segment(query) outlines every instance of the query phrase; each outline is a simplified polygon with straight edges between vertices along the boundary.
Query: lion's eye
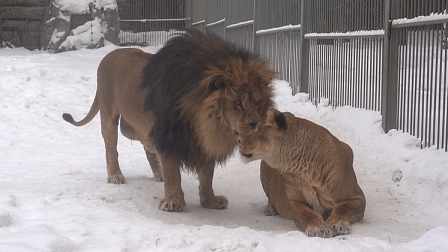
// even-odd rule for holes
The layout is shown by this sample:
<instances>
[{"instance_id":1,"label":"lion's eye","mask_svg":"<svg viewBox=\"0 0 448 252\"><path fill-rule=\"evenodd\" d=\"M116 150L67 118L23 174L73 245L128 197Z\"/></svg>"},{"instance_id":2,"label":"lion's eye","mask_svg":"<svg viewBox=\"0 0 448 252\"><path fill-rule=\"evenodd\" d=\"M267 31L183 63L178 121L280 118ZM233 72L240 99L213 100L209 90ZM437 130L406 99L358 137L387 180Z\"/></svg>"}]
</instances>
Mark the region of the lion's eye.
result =
<instances>
[{"instance_id":1,"label":"lion's eye","mask_svg":"<svg viewBox=\"0 0 448 252\"><path fill-rule=\"evenodd\" d=\"M235 104L235 106L241 107L242 105L241 101L236 101Z\"/></svg>"},{"instance_id":2,"label":"lion's eye","mask_svg":"<svg viewBox=\"0 0 448 252\"><path fill-rule=\"evenodd\" d=\"M259 106L263 103L263 102L261 100L256 103L258 107Z\"/></svg>"}]
</instances>

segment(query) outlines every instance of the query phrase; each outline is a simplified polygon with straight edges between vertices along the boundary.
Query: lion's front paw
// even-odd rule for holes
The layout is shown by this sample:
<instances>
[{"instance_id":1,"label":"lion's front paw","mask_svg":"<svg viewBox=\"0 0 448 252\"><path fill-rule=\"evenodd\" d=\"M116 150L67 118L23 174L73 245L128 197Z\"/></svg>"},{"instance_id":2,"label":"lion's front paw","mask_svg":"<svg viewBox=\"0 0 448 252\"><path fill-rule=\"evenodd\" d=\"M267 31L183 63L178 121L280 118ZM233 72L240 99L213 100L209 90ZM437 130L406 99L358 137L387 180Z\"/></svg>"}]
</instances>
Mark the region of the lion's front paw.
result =
<instances>
[{"instance_id":1,"label":"lion's front paw","mask_svg":"<svg viewBox=\"0 0 448 252\"><path fill-rule=\"evenodd\" d=\"M269 202L264 211L265 216L273 216L278 215L278 213L276 209L272 203L270 202Z\"/></svg>"},{"instance_id":2,"label":"lion's front paw","mask_svg":"<svg viewBox=\"0 0 448 252\"><path fill-rule=\"evenodd\" d=\"M228 201L226 197L221 195L217 195L216 197L210 198L205 199L201 198L200 202L202 206L212 209L223 209L227 208L228 204Z\"/></svg>"},{"instance_id":3,"label":"lion's front paw","mask_svg":"<svg viewBox=\"0 0 448 252\"><path fill-rule=\"evenodd\" d=\"M337 222L329 223L329 224L332 231L334 235L343 235L350 234L351 232L351 225L349 222L345 221L335 221Z\"/></svg>"},{"instance_id":4,"label":"lion's front paw","mask_svg":"<svg viewBox=\"0 0 448 252\"><path fill-rule=\"evenodd\" d=\"M107 183L122 184L126 183L125 182L125 179L123 175L111 175L113 176L108 176L107 181Z\"/></svg>"},{"instance_id":5,"label":"lion's front paw","mask_svg":"<svg viewBox=\"0 0 448 252\"><path fill-rule=\"evenodd\" d=\"M325 226L311 226L313 227L309 227L305 230L305 234L310 237L317 237L328 238L333 236L333 232L332 231L329 227Z\"/></svg>"},{"instance_id":6,"label":"lion's front paw","mask_svg":"<svg viewBox=\"0 0 448 252\"><path fill-rule=\"evenodd\" d=\"M164 211L173 212L182 212L184 207L186 206L185 202L180 200L165 200L165 199L160 202L159 209Z\"/></svg>"}]
</instances>

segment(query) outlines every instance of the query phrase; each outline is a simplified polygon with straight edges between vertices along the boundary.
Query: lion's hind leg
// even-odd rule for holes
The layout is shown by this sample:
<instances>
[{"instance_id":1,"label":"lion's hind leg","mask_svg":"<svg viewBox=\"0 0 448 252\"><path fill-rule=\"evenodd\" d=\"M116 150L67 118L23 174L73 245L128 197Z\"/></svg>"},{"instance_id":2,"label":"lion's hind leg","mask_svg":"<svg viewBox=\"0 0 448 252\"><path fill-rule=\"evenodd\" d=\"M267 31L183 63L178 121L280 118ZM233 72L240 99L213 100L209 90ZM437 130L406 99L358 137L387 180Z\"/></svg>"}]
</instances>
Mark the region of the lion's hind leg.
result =
<instances>
[{"instance_id":1,"label":"lion's hind leg","mask_svg":"<svg viewBox=\"0 0 448 252\"><path fill-rule=\"evenodd\" d=\"M121 116L120 123L120 128L122 135L131 140L141 141L140 140L140 138L136 130Z\"/></svg>"},{"instance_id":2,"label":"lion's hind leg","mask_svg":"<svg viewBox=\"0 0 448 252\"><path fill-rule=\"evenodd\" d=\"M125 179L120 169L118 159L117 145L118 135L118 126L119 114L112 116L108 113L101 111L101 129L103 137L105 143L107 168L108 176L107 181L108 183L123 184L125 183Z\"/></svg>"},{"instance_id":3,"label":"lion's hind leg","mask_svg":"<svg viewBox=\"0 0 448 252\"><path fill-rule=\"evenodd\" d=\"M307 236L312 237L317 237L328 238L333 236L333 233L329 226L323 219L321 215L311 209L308 205L296 200L290 200L291 212L291 216L295 223L300 229L304 231Z\"/></svg>"},{"instance_id":4,"label":"lion's hind leg","mask_svg":"<svg viewBox=\"0 0 448 252\"><path fill-rule=\"evenodd\" d=\"M326 221L329 225L335 236L336 235L343 235L351 233L351 223L361 220L364 216L365 206L365 201L364 197L359 196L359 197L342 202L335 207L332 211L330 216Z\"/></svg>"},{"instance_id":5,"label":"lion's hind leg","mask_svg":"<svg viewBox=\"0 0 448 252\"><path fill-rule=\"evenodd\" d=\"M157 182L163 182L162 173L162 172L159 160L156 153L149 152L145 147L145 151L146 155L154 176L154 180Z\"/></svg>"}]
</instances>

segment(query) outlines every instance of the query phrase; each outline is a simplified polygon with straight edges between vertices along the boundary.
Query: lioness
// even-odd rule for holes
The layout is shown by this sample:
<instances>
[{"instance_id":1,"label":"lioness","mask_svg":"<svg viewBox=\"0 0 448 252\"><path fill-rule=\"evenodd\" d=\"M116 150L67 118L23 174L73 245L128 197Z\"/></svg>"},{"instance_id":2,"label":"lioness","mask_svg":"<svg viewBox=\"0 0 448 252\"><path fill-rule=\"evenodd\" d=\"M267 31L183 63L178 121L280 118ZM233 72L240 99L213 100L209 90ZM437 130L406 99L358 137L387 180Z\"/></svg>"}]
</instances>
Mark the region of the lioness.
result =
<instances>
[{"instance_id":1,"label":"lioness","mask_svg":"<svg viewBox=\"0 0 448 252\"><path fill-rule=\"evenodd\" d=\"M100 110L102 134L105 142L108 178L106 182L119 184L125 182L118 161L117 144L118 124L120 123L121 132L127 138L140 141L143 145L154 175L155 180L164 182L165 196L161 202L159 208L166 211L182 211L186 204L181 186L181 167L198 174L200 203L205 207L215 209L227 208L228 202L225 196L215 196L212 186L214 168L217 163L224 162L229 155L233 154L238 142L237 135L250 133L266 116L267 111L273 104L271 82L276 73L270 68L268 63L262 60L257 56L214 35L191 30L171 39L154 56L137 49L119 49L107 54L98 67L97 78L98 85L95 99L87 116L79 122L74 121L71 115L64 113L63 118L76 126L86 125Z\"/></svg>"},{"instance_id":2,"label":"lioness","mask_svg":"<svg viewBox=\"0 0 448 252\"><path fill-rule=\"evenodd\" d=\"M295 117L290 113L282 113L274 109L270 109L265 123L257 127L256 132L240 138L239 151L247 162L262 158L261 169L261 182L269 201L265 211L267 215L274 215L278 213L285 218L293 219L296 225L309 236L331 237L335 235L347 234L351 232L351 223L361 220L364 215L366 202L363 192L359 186L353 168L353 152L349 146L335 137L326 129L307 120Z\"/></svg>"}]
</instances>

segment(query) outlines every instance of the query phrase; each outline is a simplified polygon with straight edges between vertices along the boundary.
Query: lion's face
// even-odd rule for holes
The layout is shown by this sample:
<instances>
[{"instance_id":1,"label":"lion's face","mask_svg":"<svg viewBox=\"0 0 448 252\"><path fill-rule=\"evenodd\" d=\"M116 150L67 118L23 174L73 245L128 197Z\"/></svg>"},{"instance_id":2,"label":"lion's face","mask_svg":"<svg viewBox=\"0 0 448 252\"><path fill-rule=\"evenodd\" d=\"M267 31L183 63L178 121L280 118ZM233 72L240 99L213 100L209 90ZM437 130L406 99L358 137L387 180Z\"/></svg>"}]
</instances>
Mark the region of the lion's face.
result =
<instances>
[{"instance_id":1,"label":"lion's face","mask_svg":"<svg viewBox=\"0 0 448 252\"><path fill-rule=\"evenodd\" d=\"M267 113L270 107L275 106L272 100L273 94L273 90L271 83L276 73L271 69L267 63L257 59L248 61L236 60L230 62L227 67L213 68L206 72L206 76L203 80L201 84L202 89L188 97L188 100L193 100L203 96L204 100L201 104L199 113L195 113L197 119L194 124L200 141L204 149L210 155L218 158L233 152L238 143L238 136L242 135L246 135L253 131L260 123L266 119ZM196 108L193 103L190 108Z\"/></svg>"},{"instance_id":2,"label":"lion's face","mask_svg":"<svg viewBox=\"0 0 448 252\"><path fill-rule=\"evenodd\" d=\"M237 135L246 135L253 131L266 117L268 109L272 104L269 96L263 95L262 91L256 86L253 86L245 88L238 93L226 99L222 107L223 109L223 118L229 125L232 131Z\"/></svg>"},{"instance_id":3,"label":"lion's face","mask_svg":"<svg viewBox=\"0 0 448 252\"><path fill-rule=\"evenodd\" d=\"M239 136L239 151L242 156L244 161L248 162L260 159L266 160L270 164L269 159L276 160L282 160L279 157L285 156L289 150L291 143L296 137L294 133L288 128L288 124L296 118L291 113L282 113L274 109L270 109L267 113L267 118L265 122L261 124L251 133L245 136Z\"/></svg>"},{"instance_id":4,"label":"lion's face","mask_svg":"<svg viewBox=\"0 0 448 252\"><path fill-rule=\"evenodd\" d=\"M234 61L223 71L212 71L213 80L210 85L212 90L215 94L210 96L218 96L219 104L223 119L229 126L233 133L237 135L247 135L255 129L257 125L266 119L268 109L273 106L271 82L276 73L264 62L256 60L244 63L240 61Z\"/></svg>"}]
</instances>

